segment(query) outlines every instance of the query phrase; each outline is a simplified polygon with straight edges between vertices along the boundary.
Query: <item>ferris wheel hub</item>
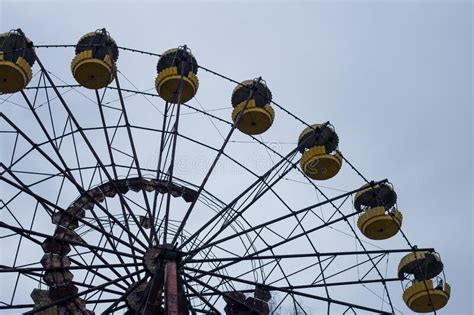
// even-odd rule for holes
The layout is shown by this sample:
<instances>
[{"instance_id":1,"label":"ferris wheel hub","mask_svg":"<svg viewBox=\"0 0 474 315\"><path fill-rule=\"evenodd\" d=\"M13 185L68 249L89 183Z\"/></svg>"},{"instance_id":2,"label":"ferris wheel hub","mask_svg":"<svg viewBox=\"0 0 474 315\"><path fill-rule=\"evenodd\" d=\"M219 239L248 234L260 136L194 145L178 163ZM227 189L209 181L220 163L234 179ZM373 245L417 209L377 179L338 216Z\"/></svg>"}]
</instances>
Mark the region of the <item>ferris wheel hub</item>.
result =
<instances>
[{"instance_id":1,"label":"ferris wheel hub","mask_svg":"<svg viewBox=\"0 0 474 315\"><path fill-rule=\"evenodd\" d=\"M133 284L134 288L126 299L130 311L125 314L175 314L180 315L189 314L184 292L183 281L178 271L178 265L183 255L181 251L177 250L175 245L169 244L164 244L151 247L145 252L144 259L144 263L147 269L153 276L147 281L137 282Z\"/></svg>"},{"instance_id":2,"label":"ferris wheel hub","mask_svg":"<svg viewBox=\"0 0 474 315\"><path fill-rule=\"evenodd\" d=\"M158 245L151 247L145 252L144 259L144 263L148 271L153 274L159 269L162 269L166 262L172 262L179 263L184 255L181 251L177 250L175 246L171 244L161 244L163 245Z\"/></svg>"}]
</instances>

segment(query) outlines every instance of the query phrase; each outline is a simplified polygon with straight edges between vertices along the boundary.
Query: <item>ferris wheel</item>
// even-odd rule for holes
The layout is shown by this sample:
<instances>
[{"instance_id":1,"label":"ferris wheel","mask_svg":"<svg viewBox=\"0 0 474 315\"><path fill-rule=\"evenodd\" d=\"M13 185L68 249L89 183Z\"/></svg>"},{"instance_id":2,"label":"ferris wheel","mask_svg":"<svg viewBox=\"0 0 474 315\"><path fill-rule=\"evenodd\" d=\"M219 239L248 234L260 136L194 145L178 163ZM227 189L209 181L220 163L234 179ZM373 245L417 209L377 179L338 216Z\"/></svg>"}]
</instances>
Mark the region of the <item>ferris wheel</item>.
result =
<instances>
[{"instance_id":1,"label":"ferris wheel","mask_svg":"<svg viewBox=\"0 0 474 315\"><path fill-rule=\"evenodd\" d=\"M238 81L201 65L188 46L180 46L160 54L119 46L104 28L86 34L74 45L36 45L19 29L0 35L0 87L2 110L0 114L1 155L0 184L1 217L0 224L2 290L0 300L0 312L50 315L107 313L124 314L397 314L411 311L423 313L435 312L447 304L452 291L445 277L441 256L432 248L419 248L410 241L403 229L403 215L398 206L395 188L388 180L368 180L338 145L343 137L329 121L306 122L275 101L269 84L261 77ZM218 100L230 105L224 109L206 110L196 98L200 85L198 70L209 77L229 84L229 100ZM133 71L143 57L157 64L153 91L138 89L121 68L118 52L126 54L124 62ZM349 191L328 185L343 169L356 178L360 184ZM42 58L44 52L52 53L64 69L69 63L74 83L52 70ZM294 143L268 142L261 136L285 125L285 133L295 133ZM251 158L252 151L265 152L272 164L263 168Z\"/></svg>"}]
</instances>

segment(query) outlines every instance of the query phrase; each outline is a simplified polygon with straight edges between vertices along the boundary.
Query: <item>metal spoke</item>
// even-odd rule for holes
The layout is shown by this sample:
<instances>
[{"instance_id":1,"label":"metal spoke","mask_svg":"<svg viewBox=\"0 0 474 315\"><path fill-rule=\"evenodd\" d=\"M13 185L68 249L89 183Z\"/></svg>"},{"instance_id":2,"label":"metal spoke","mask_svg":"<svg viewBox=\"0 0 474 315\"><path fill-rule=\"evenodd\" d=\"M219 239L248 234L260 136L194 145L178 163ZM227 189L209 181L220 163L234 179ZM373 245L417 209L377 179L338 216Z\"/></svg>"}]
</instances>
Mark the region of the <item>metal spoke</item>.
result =
<instances>
[{"instance_id":1,"label":"metal spoke","mask_svg":"<svg viewBox=\"0 0 474 315\"><path fill-rule=\"evenodd\" d=\"M223 262L228 261L233 261L237 259L241 261L250 260L267 260L280 259L303 258L319 257L334 256L338 256L374 254L406 253L412 252L412 249L389 249L387 250L377 250L359 251L337 252L328 252L324 253L320 252L300 254L292 254L270 255L247 256L241 257L224 257L216 258L196 259L192 259L185 261L186 264L197 263ZM434 252L434 248L420 248L415 250L418 252Z\"/></svg>"},{"instance_id":2,"label":"metal spoke","mask_svg":"<svg viewBox=\"0 0 474 315\"><path fill-rule=\"evenodd\" d=\"M293 290L295 289L267 285L260 283L252 281L244 280L244 279L227 276L220 274L205 271L186 267L185 269L203 274L234 281L243 283L247 285L260 286L273 291L278 291L292 294L318 300L346 306L355 308L379 314L393 314L391 313L385 312L371 308L342 301L327 298ZM201 284L203 282L196 278L186 275L191 279ZM223 296L225 294L222 292Z\"/></svg>"},{"instance_id":3,"label":"metal spoke","mask_svg":"<svg viewBox=\"0 0 474 315\"><path fill-rule=\"evenodd\" d=\"M210 177L216 165L224 151L225 148L230 140L231 137L237 127L239 122L253 95L256 90L255 88L252 88L245 102L241 112L237 116L235 121L228 133L216 156L213 161L198 190L197 195L199 196ZM197 197L191 204L186 212L178 229L173 239L172 243L174 244L179 236L182 230L185 226L188 219L197 201ZM255 84L261 82L261 77L254 83Z\"/></svg>"},{"instance_id":4,"label":"metal spoke","mask_svg":"<svg viewBox=\"0 0 474 315\"><path fill-rule=\"evenodd\" d=\"M341 199L358 192L363 189L361 188L348 192L325 200L312 205L293 212L268 221L264 223L256 225L246 230L239 231L238 233L228 236L213 242L208 242L201 246L190 251L196 253L206 248L229 240L233 238L256 230L287 219L295 215L306 212L310 210L334 201ZM350 214L332 221L328 221L323 224L304 233L299 235L298 237L312 232L318 230L331 224L333 224L346 219L357 214L359 214L356 212ZM386 179L373 184L386 182ZM295 237L290 238L295 240ZM284 243L290 240L286 240Z\"/></svg>"}]
</instances>

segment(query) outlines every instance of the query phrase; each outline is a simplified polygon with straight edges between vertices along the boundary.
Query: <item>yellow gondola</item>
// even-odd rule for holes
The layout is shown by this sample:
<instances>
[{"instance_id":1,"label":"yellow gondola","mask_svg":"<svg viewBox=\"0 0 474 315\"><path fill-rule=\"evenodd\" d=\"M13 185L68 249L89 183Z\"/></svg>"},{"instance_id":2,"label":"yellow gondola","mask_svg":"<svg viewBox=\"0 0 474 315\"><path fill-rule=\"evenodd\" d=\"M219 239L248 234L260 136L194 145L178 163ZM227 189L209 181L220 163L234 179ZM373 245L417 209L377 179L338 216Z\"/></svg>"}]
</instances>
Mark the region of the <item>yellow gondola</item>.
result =
<instances>
[{"instance_id":1,"label":"yellow gondola","mask_svg":"<svg viewBox=\"0 0 474 315\"><path fill-rule=\"evenodd\" d=\"M374 240L382 240L387 239L397 234L403 222L403 215L398 209L394 208L397 196L391 185L384 183L372 186L369 184L364 185L360 191L355 195L354 202L354 206L357 211L363 212L359 217L357 223L359 230L367 237Z\"/></svg>"},{"instance_id":2,"label":"yellow gondola","mask_svg":"<svg viewBox=\"0 0 474 315\"><path fill-rule=\"evenodd\" d=\"M91 89L102 89L112 82L115 77L115 63L118 58L118 48L115 42L106 31L104 29L94 32L88 33L81 37L76 46L76 54L71 63L71 71L76 81L82 86Z\"/></svg>"},{"instance_id":3,"label":"yellow gondola","mask_svg":"<svg viewBox=\"0 0 474 315\"><path fill-rule=\"evenodd\" d=\"M180 48L170 49L163 53L158 62L157 67L158 74L155 80L155 85L157 92L161 98L170 103L176 104L179 103L185 103L192 99L196 95L199 85L199 81L197 75L198 65L196 60L189 50L184 47L178 47Z\"/></svg>"},{"instance_id":4,"label":"yellow gondola","mask_svg":"<svg viewBox=\"0 0 474 315\"><path fill-rule=\"evenodd\" d=\"M449 284L445 283L440 286L433 287L433 280L426 280L428 281L415 282L403 291L403 298L407 306L413 311L419 313L426 313L435 311L440 309L444 307L447 303L450 297L451 292L451 288Z\"/></svg>"},{"instance_id":5,"label":"yellow gondola","mask_svg":"<svg viewBox=\"0 0 474 315\"><path fill-rule=\"evenodd\" d=\"M10 31L12 32L0 34L0 93L15 93L20 91L25 88L32 78L32 69L35 59L33 45L33 43L21 33L17 31Z\"/></svg>"},{"instance_id":6,"label":"yellow gondola","mask_svg":"<svg viewBox=\"0 0 474 315\"><path fill-rule=\"evenodd\" d=\"M358 227L363 234L367 237L374 240L380 240L387 239L397 234L399 230L403 220L403 216L401 212L395 209L388 212L385 207L375 207L367 210L359 217L357 223Z\"/></svg>"},{"instance_id":7,"label":"yellow gondola","mask_svg":"<svg viewBox=\"0 0 474 315\"><path fill-rule=\"evenodd\" d=\"M325 180L333 177L338 173L342 166L342 157L340 153L337 149L339 140L337 135L333 126L329 124L315 124L304 129L300 135L298 141L298 146L303 154L300 160L300 165L303 172L309 177L316 180Z\"/></svg>"},{"instance_id":8,"label":"yellow gondola","mask_svg":"<svg viewBox=\"0 0 474 315\"><path fill-rule=\"evenodd\" d=\"M406 287L403 294L403 298L407 306L414 312L423 313L431 312L439 310L447 304L451 293L451 288L444 278L439 277L443 270L443 264L438 254L431 252L415 252L407 255L401 259L398 268L399 277L410 281ZM437 280L437 286L434 285L434 280Z\"/></svg>"},{"instance_id":9,"label":"yellow gondola","mask_svg":"<svg viewBox=\"0 0 474 315\"><path fill-rule=\"evenodd\" d=\"M246 134L253 135L261 134L270 128L273 123L275 115L274 111L271 105L271 92L268 88L265 83L259 80L246 80L236 87L233 92L231 101L234 108L232 112L232 121L237 124L237 128L242 132Z\"/></svg>"}]
</instances>

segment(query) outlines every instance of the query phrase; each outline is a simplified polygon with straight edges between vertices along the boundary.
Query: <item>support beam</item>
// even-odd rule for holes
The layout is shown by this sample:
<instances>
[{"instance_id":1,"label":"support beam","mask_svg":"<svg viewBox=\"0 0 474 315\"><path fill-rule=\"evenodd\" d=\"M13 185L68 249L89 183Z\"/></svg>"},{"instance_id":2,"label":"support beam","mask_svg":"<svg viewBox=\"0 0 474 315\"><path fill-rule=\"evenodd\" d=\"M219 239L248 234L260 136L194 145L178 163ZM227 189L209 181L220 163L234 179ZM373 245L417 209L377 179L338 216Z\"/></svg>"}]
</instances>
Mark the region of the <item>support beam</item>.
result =
<instances>
[{"instance_id":1,"label":"support beam","mask_svg":"<svg viewBox=\"0 0 474 315\"><path fill-rule=\"evenodd\" d=\"M383 250L361 251L335 252L316 253L296 254L271 255L255 256L233 257L212 258L202 259L192 259L185 262L186 264L197 263L209 263L218 262L233 261L237 259L240 261L253 260L275 260L293 258L304 258L315 257L336 256L358 255L375 254L381 254L404 253L413 252L413 249L399 249ZM417 252L434 252L434 248L422 248L414 250Z\"/></svg>"}]
</instances>

